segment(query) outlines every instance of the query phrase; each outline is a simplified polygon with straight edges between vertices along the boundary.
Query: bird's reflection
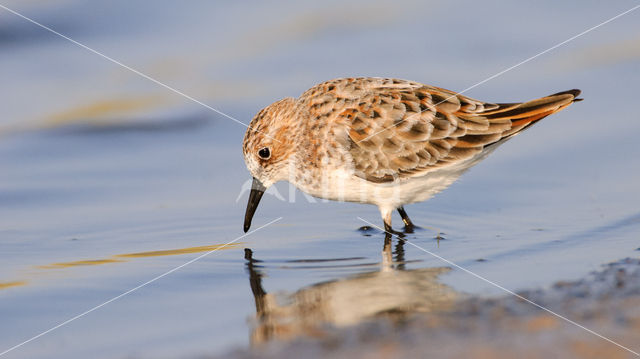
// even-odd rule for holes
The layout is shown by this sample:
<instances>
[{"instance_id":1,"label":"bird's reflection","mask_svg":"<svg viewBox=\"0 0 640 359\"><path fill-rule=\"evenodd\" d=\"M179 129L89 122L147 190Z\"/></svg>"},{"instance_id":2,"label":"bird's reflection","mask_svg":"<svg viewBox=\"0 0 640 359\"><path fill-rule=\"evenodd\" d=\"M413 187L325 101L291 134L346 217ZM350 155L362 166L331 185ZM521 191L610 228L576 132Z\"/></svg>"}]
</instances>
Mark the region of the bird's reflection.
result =
<instances>
[{"instance_id":1,"label":"bird's reflection","mask_svg":"<svg viewBox=\"0 0 640 359\"><path fill-rule=\"evenodd\" d=\"M447 310L457 295L451 288L438 282L438 276L449 271L446 267L412 269L406 269L404 240L398 239L394 248L391 237L386 237L384 243L380 269L326 282L317 283L300 289L292 294L276 296L265 291L262 284L265 269L260 260L254 259L252 249L245 249L246 268L249 274L250 285L255 300L256 316L251 329L251 344L260 344L274 339L285 340L300 336L322 336L324 328L329 325L338 327L356 324L370 319L384 317L390 319L392 323L402 323L411 313Z\"/></svg>"}]
</instances>

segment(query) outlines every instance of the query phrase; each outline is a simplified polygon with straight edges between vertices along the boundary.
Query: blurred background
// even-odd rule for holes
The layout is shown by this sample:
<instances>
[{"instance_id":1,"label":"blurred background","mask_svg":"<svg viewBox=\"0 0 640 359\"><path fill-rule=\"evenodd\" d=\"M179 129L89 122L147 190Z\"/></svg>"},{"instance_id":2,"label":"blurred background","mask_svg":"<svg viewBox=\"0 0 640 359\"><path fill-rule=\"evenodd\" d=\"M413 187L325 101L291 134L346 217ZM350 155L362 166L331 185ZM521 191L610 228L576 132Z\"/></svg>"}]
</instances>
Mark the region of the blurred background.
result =
<instances>
[{"instance_id":1,"label":"blurred background","mask_svg":"<svg viewBox=\"0 0 640 359\"><path fill-rule=\"evenodd\" d=\"M246 197L241 188L249 178L242 158L241 143L245 127L0 7L0 348L1 352L146 281L240 236ZM247 124L260 109L281 98L297 95L317 83L337 77L372 76L404 78L459 92L637 5L635 1L502 2L352 1L293 2L163 1L3 0L1 4ZM549 286L554 281L575 279L611 260L638 255L640 215L639 117L636 107L640 68L640 11L631 12L464 93L484 101L518 102L573 88L583 89L583 101L543 121L505 145L443 193L428 202L406 208L415 223L424 229L407 239L512 290ZM253 343L264 325L255 314L266 307L296 305L307 289L322 283L369 283L365 286L407 285L406 296L388 298L388 307L365 310L361 317L344 319L348 310L313 316L315 324L348 325L400 306L407 311L429 311L438 306L406 300L437 288L441 304L457 296L504 294L495 288L412 247L383 250L383 233L359 231L358 215L378 225L380 221L376 207L342 203L312 203L280 183L281 199L266 195L254 219L254 229L281 216L280 221L7 354L6 358L83 357L169 357L222 352ZM332 288L322 296L337 309L361 296L337 296ZM408 271L400 281L376 280L383 271ZM259 274L245 258L245 248L252 248L254 258L261 260ZM294 321L309 313L296 309L281 315ZM268 306L261 291L275 294Z\"/></svg>"}]
</instances>

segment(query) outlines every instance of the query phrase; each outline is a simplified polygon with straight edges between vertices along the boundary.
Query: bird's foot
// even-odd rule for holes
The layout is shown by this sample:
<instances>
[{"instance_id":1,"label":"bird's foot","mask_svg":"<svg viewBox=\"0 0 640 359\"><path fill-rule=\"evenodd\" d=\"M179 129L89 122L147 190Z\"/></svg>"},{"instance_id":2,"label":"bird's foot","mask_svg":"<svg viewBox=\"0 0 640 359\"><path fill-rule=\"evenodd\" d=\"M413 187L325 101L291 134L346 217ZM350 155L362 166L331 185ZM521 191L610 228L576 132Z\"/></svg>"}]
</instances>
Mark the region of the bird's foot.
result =
<instances>
[{"instance_id":1,"label":"bird's foot","mask_svg":"<svg viewBox=\"0 0 640 359\"><path fill-rule=\"evenodd\" d=\"M392 235L395 235L401 238L405 237L405 232L396 231L391 226L386 223L384 225L385 233ZM406 232L407 233L412 233L410 232Z\"/></svg>"},{"instance_id":2,"label":"bird's foot","mask_svg":"<svg viewBox=\"0 0 640 359\"><path fill-rule=\"evenodd\" d=\"M409 234L414 233L414 231L417 227L411 223L410 220L407 224L405 221L404 232Z\"/></svg>"},{"instance_id":3,"label":"bird's foot","mask_svg":"<svg viewBox=\"0 0 640 359\"><path fill-rule=\"evenodd\" d=\"M419 226L412 223L411 225L405 225L404 228L404 233L410 234L415 233L415 232L424 230L425 227Z\"/></svg>"},{"instance_id":4,"label":"bird's foot","mask_svg":"<svg viewBox=\"0 0 640 359\"><path fill-rule=\"evenodd\" d=\"M397 210L400 215L405 226L404 227L404 233L414 233L414 229L418 227L414 225L404 209L404 207L400 206Z\"/></svg>"}]
</instances>

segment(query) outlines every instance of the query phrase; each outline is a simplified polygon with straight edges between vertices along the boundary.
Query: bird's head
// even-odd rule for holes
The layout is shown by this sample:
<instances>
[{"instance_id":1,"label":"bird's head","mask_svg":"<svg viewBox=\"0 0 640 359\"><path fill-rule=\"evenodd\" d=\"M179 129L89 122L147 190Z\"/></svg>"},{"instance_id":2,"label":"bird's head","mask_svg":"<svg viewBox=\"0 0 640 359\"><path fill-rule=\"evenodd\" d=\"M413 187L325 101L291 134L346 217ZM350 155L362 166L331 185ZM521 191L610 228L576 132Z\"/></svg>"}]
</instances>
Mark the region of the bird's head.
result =
<instances>
[{"instance_id":1,"label":"bird's head","mask_svg":"<svg viewBox=\"0 0 640 359\"><path fill-rule=\"evenodd\" d=\"M243 145L243 154L246 165L253 178L253 182L245 215L244 228L245 233L249 230L254 213L265 190L276 182L288 179L292 161L296 150L294 140L296 129L299 124L295 122L294 108L295 100L291 98L285 98L261 110L252 120L245 134Z\"/></svg>"}]
</instances>

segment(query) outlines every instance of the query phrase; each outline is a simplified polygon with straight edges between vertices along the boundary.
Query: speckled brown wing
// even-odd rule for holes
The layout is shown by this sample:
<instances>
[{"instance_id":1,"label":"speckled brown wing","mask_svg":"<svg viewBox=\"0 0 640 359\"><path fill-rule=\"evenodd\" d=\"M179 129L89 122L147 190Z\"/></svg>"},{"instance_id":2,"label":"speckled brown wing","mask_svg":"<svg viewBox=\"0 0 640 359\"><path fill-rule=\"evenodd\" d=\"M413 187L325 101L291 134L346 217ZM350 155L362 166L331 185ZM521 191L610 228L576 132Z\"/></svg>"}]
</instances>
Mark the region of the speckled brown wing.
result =
<instances>
[{"instance_id":1,"label":"speckled brown wing","mask_svg":"<svg viewBox=\"0 0 640 359\"><path fill-rule=\"evenodd\" d=\"M376 183L390 182L398 178L419 176L438 168L469 159L483 151L486 147L505 139L544 117L562 109L576 100L579 90L571 90L524 103L500 104L487 103L469 98L444 89L432 87L409 81L389 79L343 79L325 83L309 90L308 96L318 99L324 96L325 100L314 101L315 105L314 112L321 115L328 112L321 109L324 105L337 120L348 124L349 149L357 176Z\"/></svg>"}]
</instances>

